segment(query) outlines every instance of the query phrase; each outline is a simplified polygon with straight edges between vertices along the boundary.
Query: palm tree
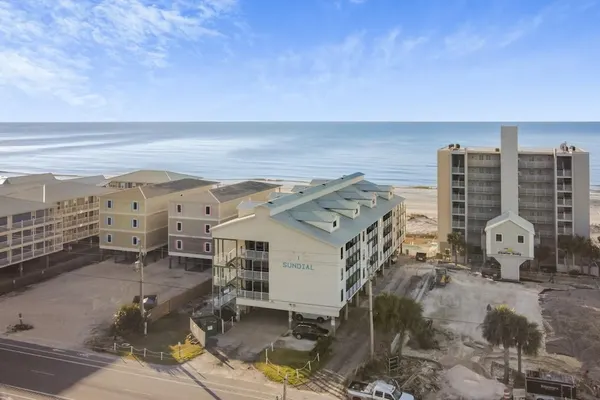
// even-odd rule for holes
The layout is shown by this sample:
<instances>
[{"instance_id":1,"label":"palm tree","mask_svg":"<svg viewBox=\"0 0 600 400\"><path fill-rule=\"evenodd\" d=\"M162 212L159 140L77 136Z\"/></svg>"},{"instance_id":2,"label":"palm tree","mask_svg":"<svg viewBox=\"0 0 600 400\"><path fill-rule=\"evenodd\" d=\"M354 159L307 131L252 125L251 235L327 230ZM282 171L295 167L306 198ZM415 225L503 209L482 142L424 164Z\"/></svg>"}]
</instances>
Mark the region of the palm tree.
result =
<instances>
[{"instance_id":1,"label":"palm tree","mask_svg":"<svg viewBox=\"0 0 600 400\"><path fill-rule=\"evenodd\" d=\"M373 306L373 320L375 328L380 332L389 335L401 334L397 354L402 355L402 346L407 332L418 330L423 322L423 309L421 304L410 298L402 297L389 293L382 293L375 298Z\"/></svg>"},{"instance_id":2,"label":"palm tree","mask_svg":"<svg viewBox=\"0 0 600 400\"><path fill-rule=\"evenodd\" d=\"M537 269L539 270L540 265L543 261L547 259L551 251L552 250L548 247L543 245L539 245L534 248L534 255L537 265Z\"/></svg>"},{"instance_id":3,"label":"palm tree","mask_svg":"<svg viewBox=\"0 0 600 400\"><path fill-rule=\"evenodd\" d=\"M509 377L509 350L515 343L515 322L517 315L514 310L505 305L500 305L488 311L481 326L483 338L490 344L495 347L502 345L504 353L504 383L508 385Z\"/></svg>"},{"instance_id":4,"label":"palm tree","mask_svg":"<svg viewBox=\"0 0 600 400\"><path fill-rule=\"evenodd\" d=\"M447 243L451 246L451 250L454 256L455 264L457 268L458 260L458 255L460 251L464 248L465 244L464 238L462 236L459 232L452 232L447 235Z\"/></svg>"},{"instance_id":5,"label":"palm tree","mask_svg":"<svg viewBox=\"0 0 600 400\"><path fill-rule=\"evenodd\" d=\"M515 332L514 343L517 348L518 366L518 370L519 376L522 372L522 354L530 356L536 356L542 345L542 334L537 323L528 321L526 317L522 315L516 315L514 323Z\"/></svg>"}]
</instances>

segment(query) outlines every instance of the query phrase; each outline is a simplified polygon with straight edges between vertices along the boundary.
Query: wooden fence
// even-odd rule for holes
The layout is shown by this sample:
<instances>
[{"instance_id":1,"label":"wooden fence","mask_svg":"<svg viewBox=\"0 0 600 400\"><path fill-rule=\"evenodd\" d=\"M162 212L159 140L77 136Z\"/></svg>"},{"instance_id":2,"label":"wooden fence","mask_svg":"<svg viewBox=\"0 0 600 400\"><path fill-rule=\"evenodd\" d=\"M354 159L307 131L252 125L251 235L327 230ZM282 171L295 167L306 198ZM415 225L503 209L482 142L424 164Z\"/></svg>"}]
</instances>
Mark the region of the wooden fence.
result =
<instances>
[{"instance_id":1,"label":"wooden fence","mask_svg":"<svg viewBox=\"0 0 600 400\"><path fill-rule=\"evenodd\" d=\"M209 294L211 291L212 280L208 278L208 280L197 285L175 296L170 299L158 304L156 307L151 310L148 317L150 322L155 321L181 308L186 304L195 299Z\"/></svg>"}]
</instances>

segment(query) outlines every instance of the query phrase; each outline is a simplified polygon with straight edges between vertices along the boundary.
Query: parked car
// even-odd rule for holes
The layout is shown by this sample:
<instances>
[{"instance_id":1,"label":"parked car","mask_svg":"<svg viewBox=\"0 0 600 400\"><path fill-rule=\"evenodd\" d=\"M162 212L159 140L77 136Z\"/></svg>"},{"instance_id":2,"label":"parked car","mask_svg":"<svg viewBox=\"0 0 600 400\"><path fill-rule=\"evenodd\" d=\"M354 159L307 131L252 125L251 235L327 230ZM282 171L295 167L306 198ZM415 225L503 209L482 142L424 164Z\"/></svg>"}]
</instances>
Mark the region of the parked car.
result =
<instances>
[{"instance_id":1,"label":"parked car","mask_svg":"<svg viewBox=\"0 0 600 400\"><path fill-rule=\"evenodd\" d=\"M414 396L408 393L401 391L396 385L388 383L382 380L377 380L370 383L355 381L351 382L347 390L347 399L352 400L414 400Z\"/></svg>"},{"instance_id":2,"label":"parked car","mask_svg":"<svg viewBox=\"0 0 600 400\"><path fill-rule=\"evenodd\" d=\"M296 338L300 340L301 339L317 340L320 338L325 337L329 335L329 331L326 329L320 327L313 324L306 324L302 323L295 326L292 331L292 335Z\"/></svg>"},{"instance_id":3,"label":"parked car","mask_svg":"<svg viewBox=\"0 0 600 400\"><path fill-rule=\"evenodd\" d=\"M331 317L314 314L306 313L301 313L295 312L293 316L296 321L312 320L316 320L317 322L322 323L326 321L331 319Z\"/></svg>"}]
</instances>

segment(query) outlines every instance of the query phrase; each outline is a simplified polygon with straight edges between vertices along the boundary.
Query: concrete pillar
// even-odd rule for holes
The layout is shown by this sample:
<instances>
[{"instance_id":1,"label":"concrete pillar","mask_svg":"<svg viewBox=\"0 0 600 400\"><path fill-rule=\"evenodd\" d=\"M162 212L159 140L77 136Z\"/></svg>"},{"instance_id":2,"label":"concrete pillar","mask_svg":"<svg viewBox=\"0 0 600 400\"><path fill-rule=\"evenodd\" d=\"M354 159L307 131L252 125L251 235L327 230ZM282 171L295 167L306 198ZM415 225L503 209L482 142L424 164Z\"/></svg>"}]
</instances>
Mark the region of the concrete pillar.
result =
<instances>
[{"instance_id":1,"label":"concrete pillar","mask_svg":"<svg viewBox=\"0 0 600 400\"><path fill-rule=\"evenodd\" d=\"M355 305L357 308L360 304L360 298L359 293L358 291L355 295Z\"/></svg>"},{"instance_id":2,"label":"concrete pillar","mask_svg":"<svg viewBox=\"0 0 600 400\"><path fill-rule=\"evenodd\" d=\"M344 319L347 321L349 317L349 308L350 304L351 303L347 302L344 308L345 312L344 310Z\"/></svg>"},{"instance_id":3,"label":"concrete pillar","mask_svg":"<svg viewBox=\"0 0 600 400\"><path fill-rule=\"evenodd\" d=\"M50 263L49 256L50 255L46 255L45 258L45 268L48 268Z\"/></svg>"},{"instance_id":4,"label":"concrete pillar","mask_svg":"<svg viewBox=\"0 0 600 400\"><path fill-rule=\"evenodd\" d=\"M236 314L236 321L240 321L241 316L240 307L239 305L236 305L236 310L235 308Z\"/></svg>"},{"instance_id":5,"label":"concrete pillar","mask_svg":"<svg viewBox=\"0 0 600 400\"><path fill-rule=\"evenodd\" d=\"M22 277L24 273L23 269L23 265L22 261L19 265L19 272L21 277Z\"/></svg>"},{"instance_id":6,"label":"concrete pillar","mask_svg":"<svg viewBox=\"0 0 600 400\"><path fill-rule=\"evenodd\" d=\"M185 258L184 263L184 270L187 271L187 266L188 262L187 258Z\"/></svg>"},{"instance_id":7,"label":"concrete pillar","mask_svg":"<svg viewBox=\"0 0 600 400\"><path fill-rule=\"evenodd\" d=\"M288 312L288 329L290 330L292 329L293 313L290 309Z\"/></svg>"},{"instance_id":8,"label":"concrete pillar","mask_svg":"<svg viewBox=\"0 0 600 400\"><path fill-rule=\"evenodd\" d=\"M335 317L332 317L331 320L332 332L332 336L335 336L336 332L336 322Z\"/></svg>"},{"instance_id":9,"label":"concrete pillar","mask_svg":"<svg viewBox=\"0 0 600 400\"><path fill-rule=\"evenodd\" d=\"M178 262L179 266L181 263L181 258L182 257L178 256Z\"/></svg>"},{"instance_id":10,"label":"concrete pillar","mask_svg":"<svg viewBox=\"0 0 600 400\"><path fill-rule=\"evenodd\" d=\"M169 261L169 269L173 268L172 267L172 259L170 256Z\"/></svg>"}]
</instances>

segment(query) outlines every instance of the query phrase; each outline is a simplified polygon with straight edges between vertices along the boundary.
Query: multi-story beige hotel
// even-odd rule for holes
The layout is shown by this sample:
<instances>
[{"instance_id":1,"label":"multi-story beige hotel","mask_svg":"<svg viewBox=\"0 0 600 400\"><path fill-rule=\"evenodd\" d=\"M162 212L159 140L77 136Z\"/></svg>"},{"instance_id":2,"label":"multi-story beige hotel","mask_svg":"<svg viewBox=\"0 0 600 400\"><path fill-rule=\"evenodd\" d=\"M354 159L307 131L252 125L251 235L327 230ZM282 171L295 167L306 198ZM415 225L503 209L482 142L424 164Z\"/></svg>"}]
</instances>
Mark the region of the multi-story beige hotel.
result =
<instances>
[{"instance_id":1,"label":"multi-story beige hotel","mask_svg":"<svg viewBox=\"0 0 600 400\"><path fill-rule=\"evenodd\" d=\"M439 150L437 155L438 163L438 238L441 250L448 249L447 235L452 232L460 232L467 244L467 257L474 261L494 256L496 251L488 248L492 242L503 254L513 250L499 246L503 241L503 235L499 234L486 242L485 230L489 222L507 211L533 224L535 248L547 248L551 254L540 262L542 266L562 268L556 249L559 235L575 235L590 236L590 174L589 153L566 142L551 148L524 148L518 146L518 127L506 126L501 129L501 146L488 148L471 147L467 144L452 144ZM523 245L526 238L518 237L518 243ZM529 260L532 254L522 255Z\"/></svg>"},{"instance_id":2,"label":"multi-story beige hotel","mask_svg":"<svg viewBox=\"0 0 600 400\"><path fill-rule=\"evenodd\" d=\"M294 193L277 195L267 202L239 207L240 217L213 227L213 279L218 294L213 302L216 308L229 304L235 305L236 313L252 307L284 310L290 313L318 315L321 319L338 317L342 309L353 299L374 273L389 263L393 254L399 250L404 239L406 217L403 198L394 194L392 186L383 186L367 181L362 173L355 173L335 180L314 182L311 186L297 187Z\"/></svg>"}]
</instances>

